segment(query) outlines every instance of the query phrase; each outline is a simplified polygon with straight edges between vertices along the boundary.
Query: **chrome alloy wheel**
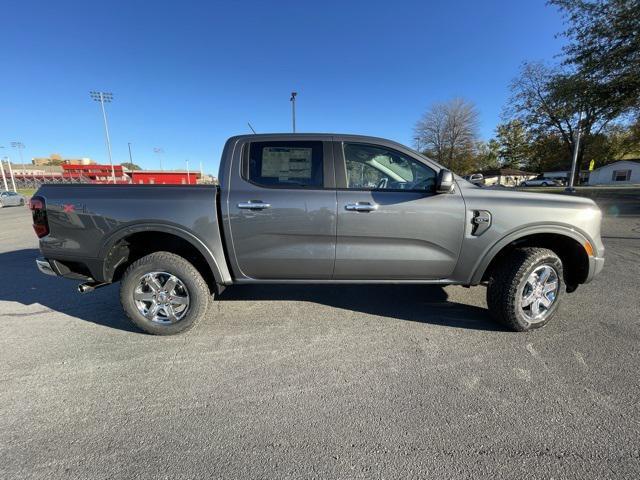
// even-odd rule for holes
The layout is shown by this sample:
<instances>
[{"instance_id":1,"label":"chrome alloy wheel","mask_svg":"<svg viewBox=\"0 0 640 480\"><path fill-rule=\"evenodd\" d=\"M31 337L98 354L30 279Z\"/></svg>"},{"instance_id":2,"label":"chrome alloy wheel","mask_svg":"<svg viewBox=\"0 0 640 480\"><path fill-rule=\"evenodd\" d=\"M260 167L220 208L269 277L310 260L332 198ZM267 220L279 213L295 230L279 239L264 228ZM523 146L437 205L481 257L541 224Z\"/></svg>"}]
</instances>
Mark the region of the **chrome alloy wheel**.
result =
<instances>
[{"instance_id":1,"label":"chrome alloy wheel","mask_svg":"<svg viewBox=\"0 0 640 480\"><path fill-rule=\"evenodd\" d=\"M542 321L550 310L556 300L558 292L559 284L557 271L551 266L546 263L537 267L528 277L523 287L520 302L520 307L525 317L532 323L536 323Z\"/></svg>"},{"instance_id":2,"label":"chrome alloy wheel","mask_svg":"<svg viewBox=\"0 0 640 480\"><path fill-rule=\"evenodd\" d=\"M138 311L149 320L161 324L172 324L181 320L186 314L189 308L189 293L184 283L176 276L166 272L150 272L141 277L133 293L133 297Z\"/></svg>"}]
</instances>

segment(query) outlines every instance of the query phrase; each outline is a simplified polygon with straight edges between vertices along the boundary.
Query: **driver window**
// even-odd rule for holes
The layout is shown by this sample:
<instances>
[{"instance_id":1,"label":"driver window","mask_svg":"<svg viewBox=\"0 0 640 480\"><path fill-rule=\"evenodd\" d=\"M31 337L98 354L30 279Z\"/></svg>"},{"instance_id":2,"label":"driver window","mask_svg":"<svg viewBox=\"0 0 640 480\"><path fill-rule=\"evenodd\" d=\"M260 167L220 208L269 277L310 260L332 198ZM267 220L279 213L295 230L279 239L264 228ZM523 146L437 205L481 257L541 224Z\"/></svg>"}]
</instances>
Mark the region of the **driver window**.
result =
<instances>
[{"instance_id":1,"label":"driver window","mask_svg":"<svg viewBox=\"0 0 640 480\"><path fill-rule=\"evenodd\" d=\"M365 144L344 143L344 152L348 188L353 189L376 190L400 190L423 191L434 191L436 177L435 171L418 161L393 150Z\"/></svg>"}]
</instances>

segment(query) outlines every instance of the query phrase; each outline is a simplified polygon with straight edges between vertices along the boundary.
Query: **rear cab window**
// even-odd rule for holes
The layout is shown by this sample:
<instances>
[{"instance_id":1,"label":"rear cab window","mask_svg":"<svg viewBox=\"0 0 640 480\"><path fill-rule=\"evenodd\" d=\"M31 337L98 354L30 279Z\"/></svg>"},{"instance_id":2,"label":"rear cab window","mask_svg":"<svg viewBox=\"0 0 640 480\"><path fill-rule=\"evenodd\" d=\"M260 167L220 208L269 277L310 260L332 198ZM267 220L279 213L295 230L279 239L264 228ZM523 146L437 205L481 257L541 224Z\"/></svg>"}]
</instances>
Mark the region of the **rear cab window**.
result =
<instances>
[{"instance_id":1,"label":"rear cab window","mask_svg":"<svg viewBox=\"0 0 640 480\"><path fill-rule=\"evenodd\" d=\"M299 188L322 189L324 185L323 162L323 141L265 141L263 142L251 142L245 152L245 157L243 163L243 178L256 185L268 188Z\"/></svg>"}]
</instances>

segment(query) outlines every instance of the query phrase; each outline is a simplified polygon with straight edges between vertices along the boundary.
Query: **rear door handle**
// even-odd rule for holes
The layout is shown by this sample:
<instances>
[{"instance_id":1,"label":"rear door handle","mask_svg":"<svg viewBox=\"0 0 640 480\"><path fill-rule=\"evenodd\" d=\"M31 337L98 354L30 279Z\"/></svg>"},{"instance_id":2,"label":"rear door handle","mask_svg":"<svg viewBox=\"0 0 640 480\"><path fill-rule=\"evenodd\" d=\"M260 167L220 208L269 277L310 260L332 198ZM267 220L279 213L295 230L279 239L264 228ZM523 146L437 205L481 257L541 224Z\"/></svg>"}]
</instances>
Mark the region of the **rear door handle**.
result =
<instances>
[{"instance_id":1,"label":"rear door handle","mask_svg":"<svg viewBox=\"0 0 640 480\"><path fill-rule=\"evenodd\" d=\"M242 202L238 204L237 205L238 208L243 209L260 210L272 207L269 203L265 203L260 201L251 201L249 202Z\"/></svg>"},{"instance_id":2,"label":"rear door handle","mask_svg":"<svg viewBox=\"0 0 640 480\"><path fill-rule=\"evenodd\" d=\"M371 204L367 202L357 202L359 203L346 204L345 209L349 211L366 212L374 211L378 209L378 204Z\"/></svg>"}]
</instances>

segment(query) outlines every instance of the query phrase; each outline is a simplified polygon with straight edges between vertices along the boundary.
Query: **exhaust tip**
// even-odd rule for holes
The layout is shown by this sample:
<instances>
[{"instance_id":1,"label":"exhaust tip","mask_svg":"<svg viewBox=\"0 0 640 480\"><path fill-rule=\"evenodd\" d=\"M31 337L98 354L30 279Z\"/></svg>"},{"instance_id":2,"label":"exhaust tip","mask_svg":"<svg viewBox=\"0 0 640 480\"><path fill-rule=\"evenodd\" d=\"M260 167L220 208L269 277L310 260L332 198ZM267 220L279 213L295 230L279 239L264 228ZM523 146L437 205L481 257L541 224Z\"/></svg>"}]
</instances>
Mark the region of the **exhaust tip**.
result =
<instances>
[{"instance_id":1,"label":"exhaust tip","mask_svg":"<svg viewBox=\"0 0 640 480\"><path fill-rule=\"evenodd\" d=\"M94 290L95 287L90 284L86 283L82 283L84 284L79 284L77 288L79 293L83 294L88 293Z\"/></svg>"}]
</instances>

